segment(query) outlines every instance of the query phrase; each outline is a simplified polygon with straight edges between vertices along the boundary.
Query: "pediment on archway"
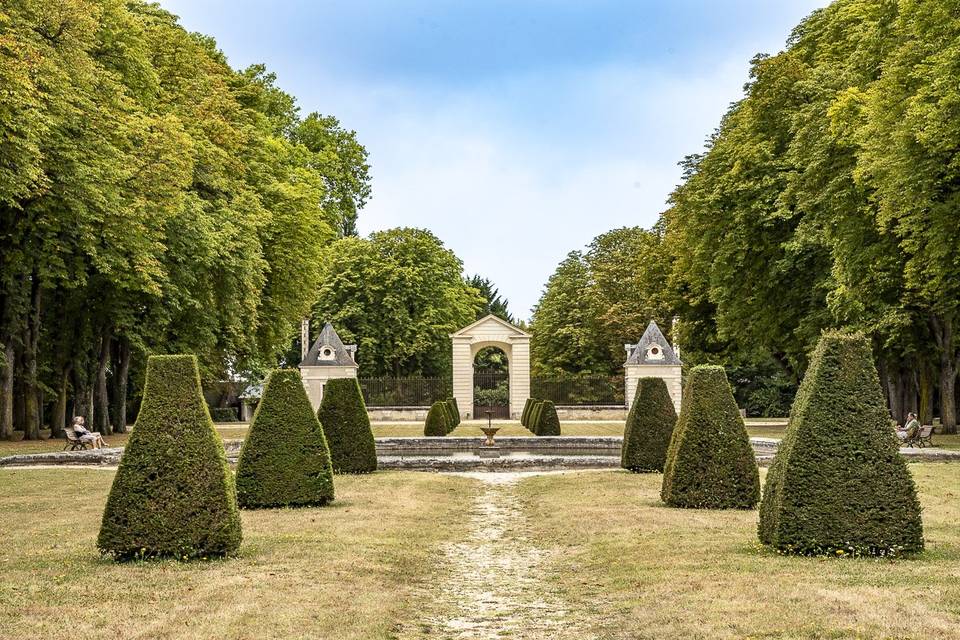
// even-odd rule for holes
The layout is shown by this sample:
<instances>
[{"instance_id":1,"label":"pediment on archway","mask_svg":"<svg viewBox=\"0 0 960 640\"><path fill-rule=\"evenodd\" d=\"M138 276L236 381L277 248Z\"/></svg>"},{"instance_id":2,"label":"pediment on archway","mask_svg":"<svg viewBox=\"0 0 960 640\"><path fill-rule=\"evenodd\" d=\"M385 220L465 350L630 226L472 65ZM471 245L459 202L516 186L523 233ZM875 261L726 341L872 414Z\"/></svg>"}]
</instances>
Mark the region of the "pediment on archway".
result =
<instances>
[{"instance_id":1,"label":"pediment on archway","mask_svg":"<svg viewBox=\"0 0 960 640\"><path fill-rule=\"evenodd\" d=\"M493 315L489 315L451 334L451 338L469 338L475 341L506 341L517 338L530 338L532 335Z\"/></svg>"}]
</instances>

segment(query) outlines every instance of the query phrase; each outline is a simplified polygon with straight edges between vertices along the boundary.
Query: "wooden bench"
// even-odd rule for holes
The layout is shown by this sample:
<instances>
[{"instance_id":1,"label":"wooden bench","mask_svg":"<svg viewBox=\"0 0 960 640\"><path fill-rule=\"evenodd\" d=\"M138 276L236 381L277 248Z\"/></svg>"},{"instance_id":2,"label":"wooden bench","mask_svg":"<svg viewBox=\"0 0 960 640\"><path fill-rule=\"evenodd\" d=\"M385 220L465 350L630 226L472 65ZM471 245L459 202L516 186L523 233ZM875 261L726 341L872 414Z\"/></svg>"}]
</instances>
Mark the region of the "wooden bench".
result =
<instances>
[{"instance_id":1,"label":"wooden bench","mask_svg":"<svg viewBox=\"0 0 960 640\"><path fill-rule=\"evenodd\" d=\"M905 446L912 447L916 446L920 448L927 446L933 446L932 439L934 428L932 425L924 425L919 428L912 438L907 438L903 443Z\"/></svg>"},{"instance_id":2,"label":"wooden bench","mask_svg":"<svg viewBox=\"0 0 960 640\"><path fill-rule=\"evenodd\" d=\"M68 450L72 451L77 450L86 450L89 444L80 440L77 436L75 431L71 429L67 429L65 432L66 439L67 441L64 447L64 451Z\"/></svg>"}]
</instances>

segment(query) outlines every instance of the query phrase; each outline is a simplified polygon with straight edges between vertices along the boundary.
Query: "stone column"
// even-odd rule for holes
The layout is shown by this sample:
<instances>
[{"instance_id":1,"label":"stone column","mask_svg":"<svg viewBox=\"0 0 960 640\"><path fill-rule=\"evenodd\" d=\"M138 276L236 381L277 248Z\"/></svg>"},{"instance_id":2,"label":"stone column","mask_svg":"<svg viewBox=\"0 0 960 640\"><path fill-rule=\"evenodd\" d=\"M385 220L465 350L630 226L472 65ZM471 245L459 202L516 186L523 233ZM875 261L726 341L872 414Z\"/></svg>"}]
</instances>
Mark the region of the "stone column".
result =
<instances>
[{"instance_id":1,"label":"stone column","mask_svg":"<svg viewBox=\"0 0 960 640\"><path fill-rule=\"evenodd\" d=\"M514 419L518 419L526 401L530 396L531 385L530 380L530 349L528 337L516 337L511 340L511 354L508 353L510 398L510 416Z\"/></svg>"},{"instance_id":2,"label":"stone column","mask_svg":"<svg viewBox=\"0 0 960 640\"><path fill-rule=\"evenodd\" d=\"M471 354L471 337L453 337L452 342L452 390L453 396L456 400L461 416L465 419L473 418L473 358Z\"/></svg>"}]
</instances>

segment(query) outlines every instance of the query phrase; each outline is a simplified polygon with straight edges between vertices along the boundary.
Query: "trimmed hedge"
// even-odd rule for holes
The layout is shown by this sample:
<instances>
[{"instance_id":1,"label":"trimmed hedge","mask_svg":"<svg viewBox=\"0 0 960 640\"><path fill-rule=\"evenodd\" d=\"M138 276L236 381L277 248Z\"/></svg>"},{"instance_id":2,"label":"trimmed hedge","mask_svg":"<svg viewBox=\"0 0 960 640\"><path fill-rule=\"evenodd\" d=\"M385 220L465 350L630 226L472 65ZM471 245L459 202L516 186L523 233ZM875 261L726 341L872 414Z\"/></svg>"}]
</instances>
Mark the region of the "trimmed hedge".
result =
<instances>
[{"instance_id":1,"label":"trimmed hedge","mask_svg":"<svg viewBox=\"0 0 960 640\"><path fill-rule=\"evenodd\" d=\"M453 429L460 425L462 421L457 401L455 397L451 397L448 401L453 417L454 422Z\"/></svg>"},{"instance_id":2,"label":"trimmed hedge","mask_svg":"<svg viewBox=\"0 0 960 640\"><path fill-rule=\"evenodd\" d=\"M673 403L664 380L660 378L644 377L639 379L634 399L626 420L621 457L621 467L634 472L659 472L663 471L669 445L677 418Z\"/></svg>"},{"instance_id":3,"label":"trimmed hedge","mask_svg":"<svg viewBox=\"0 0 960 640\"><path fill-rule=\"evenodd\" d=\"M97 542L99 550L119 560L159 557L186 559L233 555L239 547L242 535L233 477L227 466L222 442L215 430L202 394L196 358L190 355L151 356L148 360L144 393L139 414L116 473L105 508Z\"/></svg>"},{"instance_id":4,"label":"trimmed hedge","mask_svg":"<svg viewBox=\"0 0 960 640\"><path fill-rule=\"evenodd\" d=\"M542 412L544 401L537 400L532 407L528 419L527 429L534 433L535 435L539 435L538 431L541 411Z\"/></svg>"},{"instance_id":5,"label":"trimmed hedge","mask_svg":"<svg viewBox=\"0 0 960 640\"><path fill-rule=\"evenodd\" d=\"M444 401L436 401L431 406L426 417L424 428L424 436L446 436L449 432L446 420L446 413L444 409Z\"/></svg>"},{"instance_id":6,"label":"trimmed hedge","mask_svg":"<svg viewBox=\"0 0 960 640\"><path fill-rule=\"evenodd\" d=\"M238 415L236 407L215 407L210 409L210 413L211 417L214 422L238 422Z\"/></svg>"},{"instance_id":7,"label":"trimmed hedge","mask_svg":"<svg viewBox=\"0 0 960 640\"><path fill-rule=\"evenodd\" d=\"M520 422L522 426L527 427L529 423L529 415L535 402L537 402L532 398L527 398L524 405L521 415Z\"/></svg>"},{"instance_id":8,"label":"trimmed hedge","mask_svg":"<svg viewBox=\"0 0 960 640\"><path fill-rule=\"evenodd\" d=\"M369 419L358 382L355 378L341 378L328 380L325 385L322 401L317 414L329 446L334 473L368 473L377 470L377 461L375 443Z\"/></svg>"},{"instance_id":9,"label":"trimmed hedge","mask_svg":"<svg viewBox=\"0 0 960 640\"><path fill-rule=\"evenodd\" d=\"M685 390L680 414L673 433L665 464L661 497L667 505L688 508L728 508L751 509L756 506L760 496L758 469L748 436L723 368L715 365L703 365L692 368Z\"/></svg>"},{"instance_id":10,"label":"trimmed hedge","mask_svg":"<svg viewBox=\"0 0 960 640\"><path fill-rule=\"evenodd\" d=\"M334 497L333 473L328 445L319 421L313 411L298 370L281 369L271 372L264 388L263 395L254 415L248 435L243 444L236 469L237 498L241 508L320 505L330 502Z\"/></svg>"},{"instance_id":11,"label":"trimmed hedge","mask_svg":"<svg viewBox=\"0 0 960 640\"><path fill-rule=\"evenodd\" d=\"M561 435L560 423L553 401L545 400L542 404L541 410L538 417L538 427L536 433L539 436L557 436Z\"/></svg>"},{"instance_id":12,"label":"trimmed hedge","mask_svg":"<svg viewBox=\"0 0 960 640\"><path fill-rule=\"evenodd\" d=\"M924 544L921 516L915 485L893 434L868 339L858 334L831 332L823 335L812 355L810 364L792 407L789 424L766 479L758 529L760 541L782 552L811 555L817 554L890 555L922 551Z\"/></svg>"},{"instance_id":13,"label":"trimmed hedge","mask_svg":"<svg viewBox=\"0 0 960 640\"><path fill-rule=\"evenodd\" d=\"M453 414L449 402L445 400L438 401L441 406L442 413L444 418L444 428L445 432L444 435L449 434L455 427Z\"/></svg>"}]
</instances>

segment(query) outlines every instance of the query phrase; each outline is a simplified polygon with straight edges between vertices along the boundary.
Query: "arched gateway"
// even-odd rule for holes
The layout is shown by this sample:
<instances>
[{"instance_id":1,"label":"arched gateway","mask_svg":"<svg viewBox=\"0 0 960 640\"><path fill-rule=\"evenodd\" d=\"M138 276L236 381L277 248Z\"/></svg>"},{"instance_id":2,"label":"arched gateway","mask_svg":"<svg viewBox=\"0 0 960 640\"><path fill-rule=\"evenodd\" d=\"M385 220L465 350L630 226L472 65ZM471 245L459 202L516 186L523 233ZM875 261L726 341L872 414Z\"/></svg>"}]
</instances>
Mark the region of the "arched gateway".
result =
<instances>
[{"instance_id":1,"label":"arched gateway","mask_svg":"<svg viewBox=\"0 0 960 640\"><path fill-rule=\"evenodd\" d=\"M493 315L489 315L452 334L452 347L453 394L462 413L468 418L472 418L474 404L474 359L481 349L492 346L501 349L506 356L508 364L509 388L509 413L512 418L518 418L523 405L530 394L530 343L531 335Z\"/></svg>"}]
</instances>

